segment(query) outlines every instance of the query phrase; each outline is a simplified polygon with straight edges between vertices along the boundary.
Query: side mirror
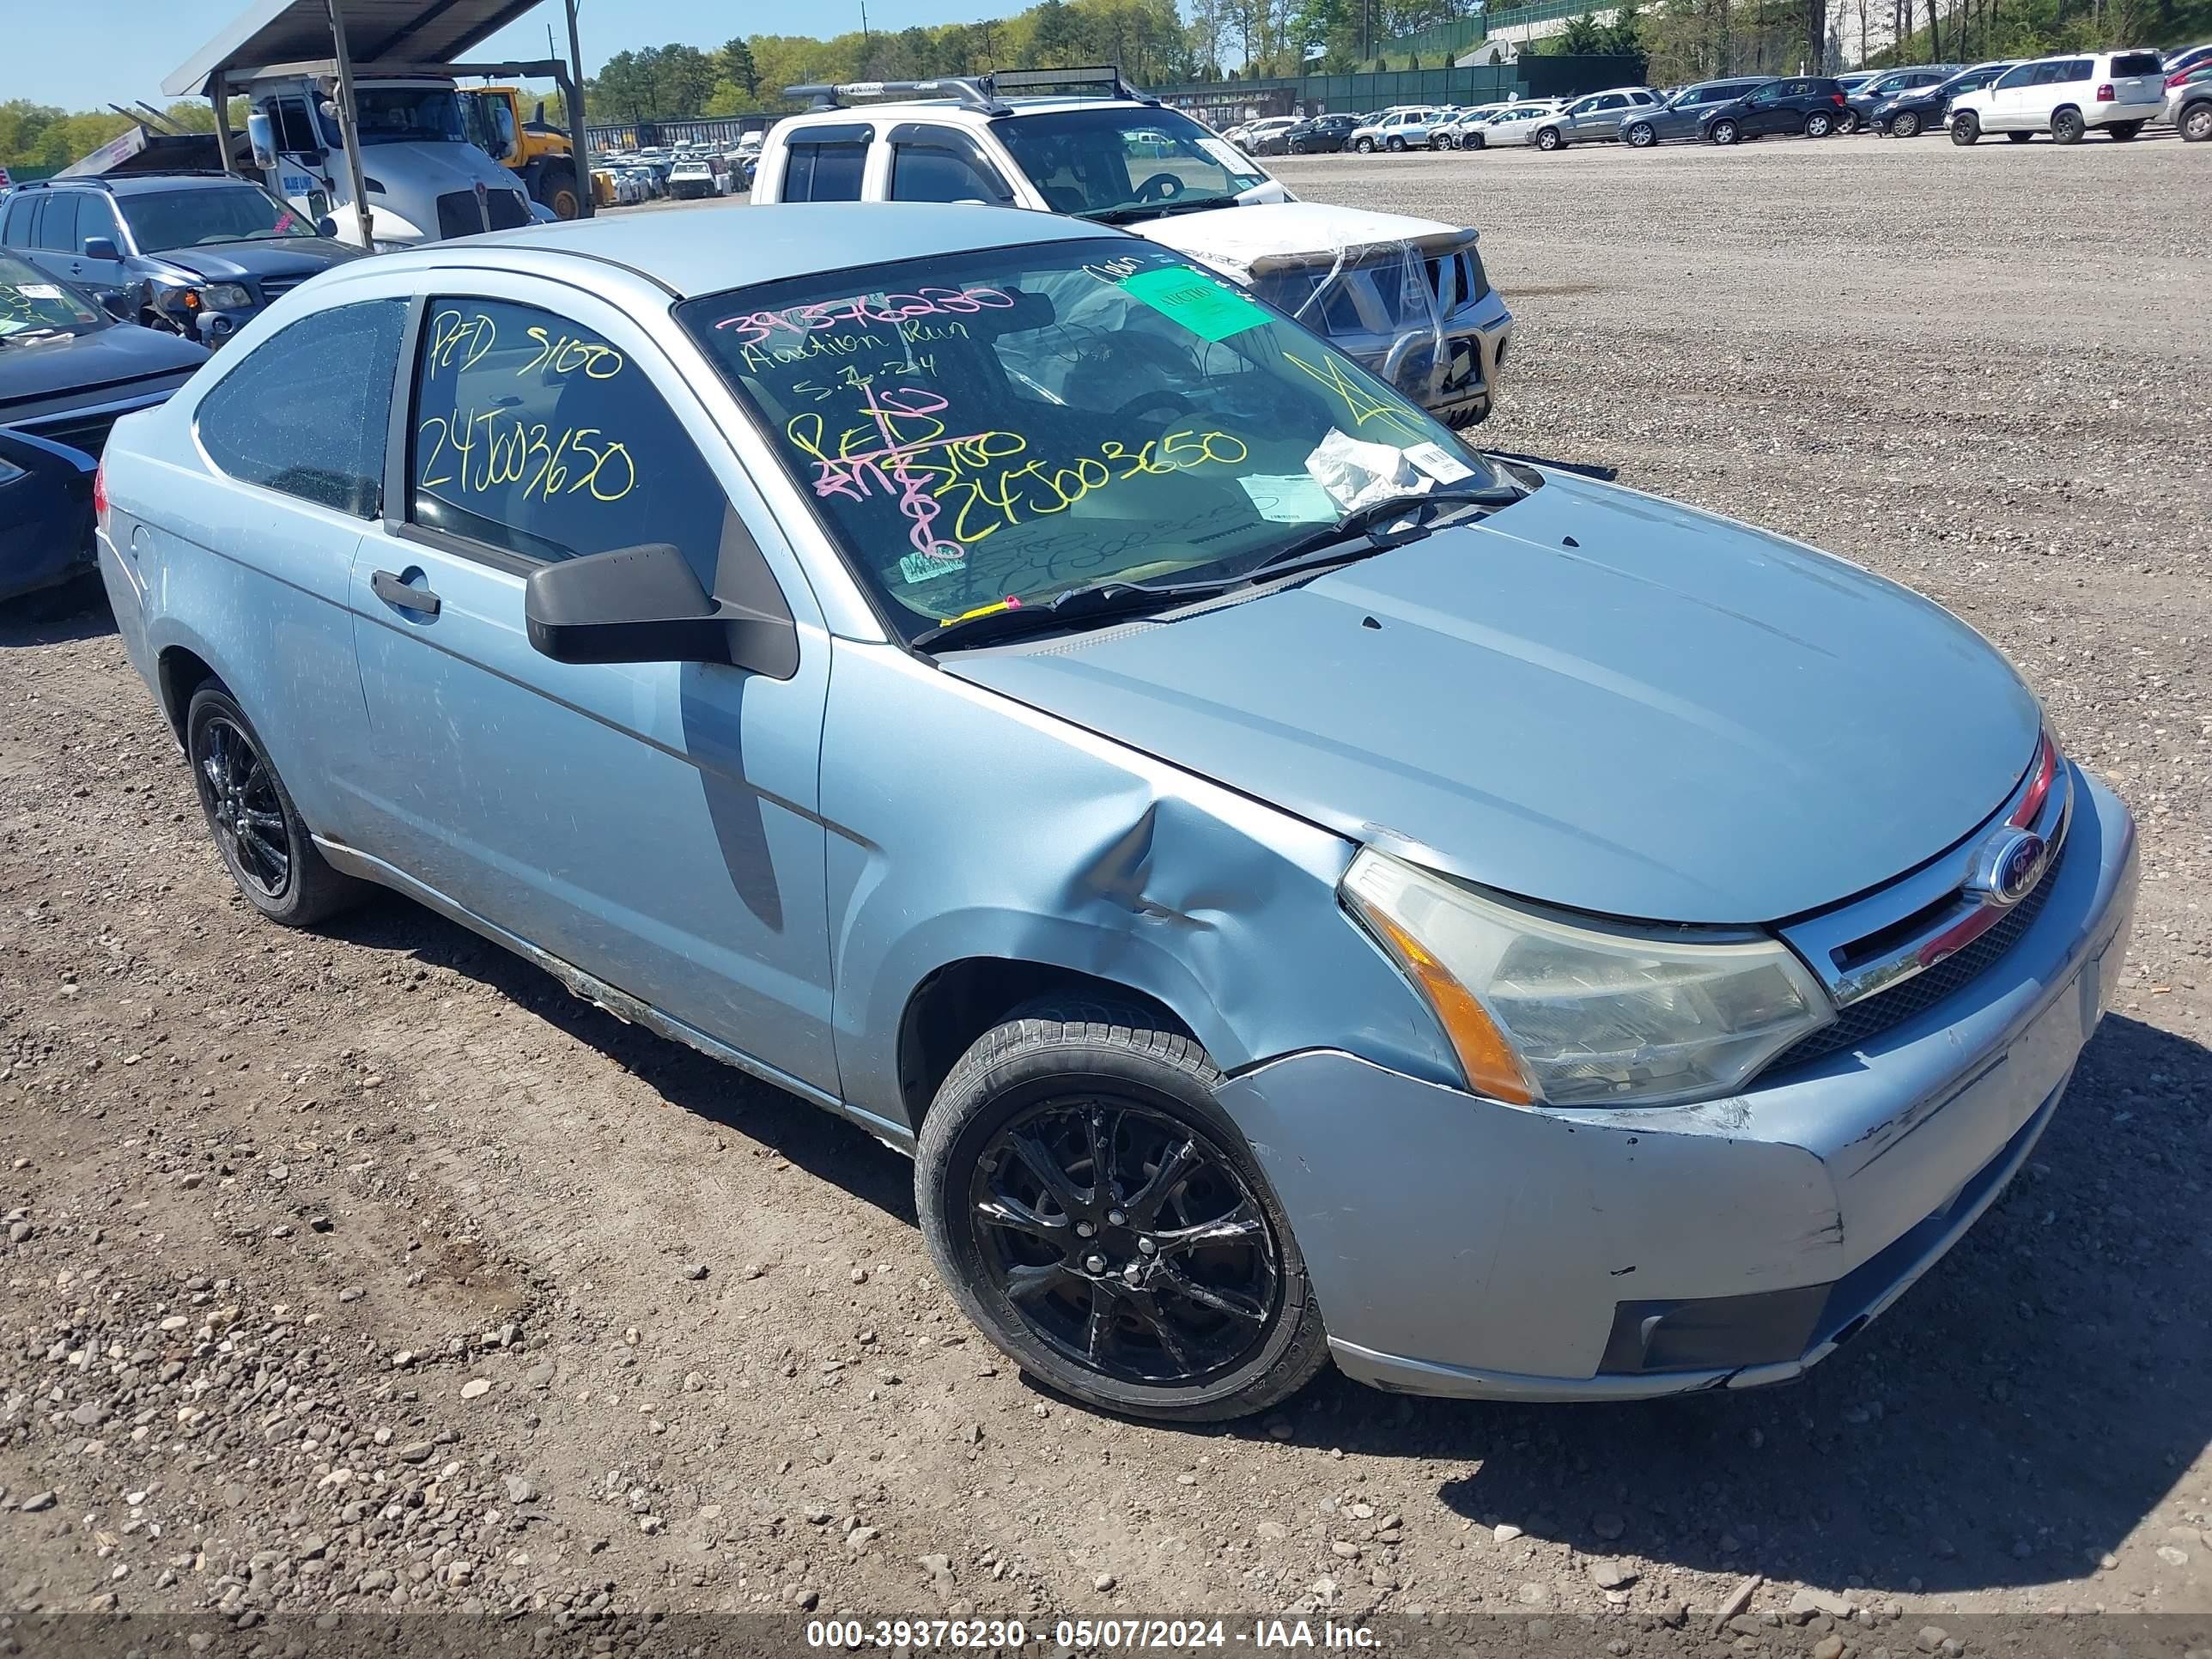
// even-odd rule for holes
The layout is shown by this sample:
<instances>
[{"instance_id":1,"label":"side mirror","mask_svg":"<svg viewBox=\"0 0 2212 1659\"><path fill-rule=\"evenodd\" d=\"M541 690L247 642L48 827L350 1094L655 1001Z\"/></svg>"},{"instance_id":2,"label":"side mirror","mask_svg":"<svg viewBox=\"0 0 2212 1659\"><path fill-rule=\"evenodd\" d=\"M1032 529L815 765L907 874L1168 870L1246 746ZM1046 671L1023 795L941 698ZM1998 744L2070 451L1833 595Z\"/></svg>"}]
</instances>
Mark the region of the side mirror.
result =
<instances>
[{"instance_id":1,"label":"side mirror","mask_svg":"<svg viewBox=\"0 0 2212 1659\"><path fill-rule=\"evenodd\" d=\"M327 238L335 239L338 236L340 228L335 218L325 214L315 222L315 230L319 235Z\"/></svg>"},{"instance_id":2,"label":"side mirror","mask_svg":"<svg viewBox=\"0 0 2212 1659\"><path fill-rule=\"evenodd\" d=\"M108 315L118 322L137 323L139 316L139 308L134 298L127 293L110 290L101 293L99 296L102 307Z\"/></svg>"},{"instance_id":3,"label":"side mirror","mask_svg":"<svg viewBox=\"0 0 2212 1659\"><path fill-rule=\"evenodd\" d=\"M270 118L264 112L257 110L248 114L247 132L254 165L263 171L273 170L277 164L273 130Z\"/></svg>"},{"instance_id":4,"label":"side mirror","mask_svg":"<svg viewBox=\"0 0 2212 1659\"><path fill-rule=\"evenodd\" d=\"M111 262L119 261L121 257L118 246L111 237L90 237L84 240L82 246L82 257L88 259Z\"/></svg>"},{"instance_id":5,"label":"side mirror","mask_svg":"<svg viewBox=\"0 0 2212 1659\"><path fill-rule=\"evenodd\" d=\"M526 584L525 617L532 647L556 661L580 664L702 662L726 665L785 679L798 667L798 633L790 617L708 597L682 552L670 544L647 544L545 565L532 573Z\"/></svg>"}]
</instances>

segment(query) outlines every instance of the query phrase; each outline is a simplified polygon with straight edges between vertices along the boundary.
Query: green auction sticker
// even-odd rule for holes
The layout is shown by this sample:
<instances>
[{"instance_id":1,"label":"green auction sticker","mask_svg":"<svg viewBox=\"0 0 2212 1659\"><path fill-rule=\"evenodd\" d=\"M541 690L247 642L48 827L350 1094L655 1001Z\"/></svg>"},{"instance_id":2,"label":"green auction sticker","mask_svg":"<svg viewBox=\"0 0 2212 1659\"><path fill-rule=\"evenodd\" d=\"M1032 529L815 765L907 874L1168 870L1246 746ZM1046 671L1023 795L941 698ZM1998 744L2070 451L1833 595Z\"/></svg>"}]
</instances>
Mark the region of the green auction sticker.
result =
<instances>
[{"instance_id":1,"label":"green auction sticker","mask_svg":"<svg viewBox=\"0 0 2212 1659\"><path fill-rule=\"evenodd\" d=\"M1187 266L1170 266L1144 270L1121 279L1118 285L1132 296L1211 343L1269 322L1270 315L1262 307L1238 294L1222 283Z\"/></svg>"}]
</instances>

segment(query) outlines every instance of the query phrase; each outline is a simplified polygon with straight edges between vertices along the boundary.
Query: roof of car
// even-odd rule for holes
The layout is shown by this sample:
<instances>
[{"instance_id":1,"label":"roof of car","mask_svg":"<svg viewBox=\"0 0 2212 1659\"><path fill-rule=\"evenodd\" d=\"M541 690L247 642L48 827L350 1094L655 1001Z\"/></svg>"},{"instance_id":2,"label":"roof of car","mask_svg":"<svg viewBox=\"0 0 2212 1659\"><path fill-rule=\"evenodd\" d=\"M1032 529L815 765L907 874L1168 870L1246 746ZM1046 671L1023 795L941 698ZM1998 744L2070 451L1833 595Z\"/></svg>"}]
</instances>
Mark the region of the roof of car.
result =
<instances>
[{"instance_id":1,"label":"roof of car","mask_svg":"<svg viewBox=\"0 0 2212 1659\"><path fill-rule=\"evenodd\" d=\"M685 298L817 272L994 247L1085 240L1124 234L1100 225L1020 210L921 203L811 203L750 206L722 212L667 213L574 220L426 246L410 252L383 256L437 268L443 250L483 248L596 260L629 268Z\"/></svg>"},{"instance_id":2,"label":"roof of car","mask_svg":"<svg viewBox=\"0 0 2212 1659\"><path fill-rule=\"evenodd\" d=\"M239 175L212 172L177 172L93 175L60 176L29 183L41 188L80 187L97 189L119 195L136 194L143 191L235 187L245 184L258 187L258 181Z\"/></svg>"}]
</instances>

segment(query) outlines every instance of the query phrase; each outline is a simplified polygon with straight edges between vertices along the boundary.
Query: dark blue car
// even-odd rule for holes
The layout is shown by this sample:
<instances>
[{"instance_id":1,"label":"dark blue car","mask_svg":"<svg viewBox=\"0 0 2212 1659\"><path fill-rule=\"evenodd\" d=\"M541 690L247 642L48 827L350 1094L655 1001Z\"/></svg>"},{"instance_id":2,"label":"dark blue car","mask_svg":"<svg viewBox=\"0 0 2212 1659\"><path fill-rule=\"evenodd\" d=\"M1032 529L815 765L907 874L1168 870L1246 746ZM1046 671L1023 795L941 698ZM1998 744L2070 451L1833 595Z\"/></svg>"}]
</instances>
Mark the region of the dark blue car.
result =
<instances>
[{"instance_id":1,"label":"dark blue car","mask_svg":"<svg viewBox=\"0 0 2212 1659\"><path fill-rule=\"evenodd\" d=\"M52 277L0 249L0 600L52 585L89 568L94 553L89 524L91 472L117 417L165 401L209 356L206 349L173 335L115 319L89 294Z\"/></svg>"}]
</instances>

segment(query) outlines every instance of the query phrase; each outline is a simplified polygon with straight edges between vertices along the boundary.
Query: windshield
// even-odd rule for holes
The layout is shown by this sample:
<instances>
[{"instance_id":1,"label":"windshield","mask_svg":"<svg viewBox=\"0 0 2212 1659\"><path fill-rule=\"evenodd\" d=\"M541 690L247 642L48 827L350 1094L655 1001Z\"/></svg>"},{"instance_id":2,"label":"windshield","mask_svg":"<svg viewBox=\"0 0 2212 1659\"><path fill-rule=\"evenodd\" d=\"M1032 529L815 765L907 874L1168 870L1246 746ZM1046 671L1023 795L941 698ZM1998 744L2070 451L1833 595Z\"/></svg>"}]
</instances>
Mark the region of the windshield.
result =
<instances>
[{"instance_id":1,"label":"windshield","mask_svg":"<svg viewBox=\"0 0 2212 1659\"><path fill-rule=\"evenodd\" d=\"M1080 216L1109 214L1119 220L1233 201L1239 192L1266 182L1266 174L1233 147L1177 112L1166 109L1073 106L999 121L993 129L1055 212Z\"/></svg>"},{"instance_id":2,"label":"windshield","mask_svg":"<svg viewBox=\"0 0 2212 1659\"><path fill-rule=\"evenodd\" d=\"M153 252L209 244L259 240L315 237L317 231L294 210L256 187L243 185L214 188L167 191L119 195L116 201L142 252Z\"/></svg>"},{"instance_id":3,"label":"windshield","mask_svg":"<svg viewBox=\"0 0 2212 1659\"><path fill-rule=\"evenodd\" d=\"M107 319L81 292L57 282L15 256L0 251L0 339L56 331L88 332L106 325Z\"/></svg>"},{"instance_id":4,"label":"windshield","mask_svg":"<svg viewBox=\"0 0 2212 1659\"><path fill-rule=\"evenodd\" d=\"M356 88L356 127L363 145L403 142L468 143L469 137L459 96L453 87L411 88L375 87Z\"/></svg>"},{"instance_id":5,"label":"windshield","mask_svg":"<svg viewBox=\"0 0 2212 1659\"><path fill-rule=\"evenodd\" d=\"M909 641L981 607L1045 600L1080 586L1231 580L1369 501L1443 488L1455 492L1498 484L1498 475L1421 410L1307 331L1162 248L1119 238L1010 248L802 278L690 302L678 313L758 420L856 571Z\"/></svg>"}]
</instances>

